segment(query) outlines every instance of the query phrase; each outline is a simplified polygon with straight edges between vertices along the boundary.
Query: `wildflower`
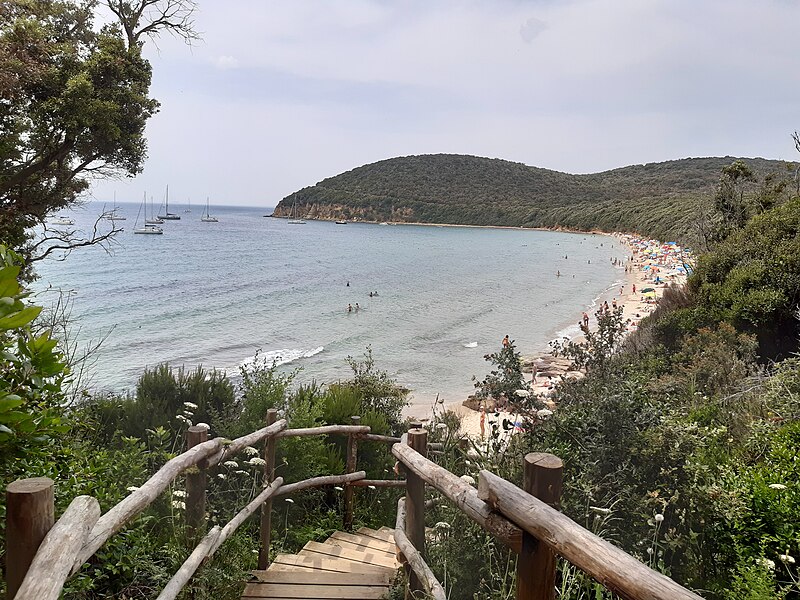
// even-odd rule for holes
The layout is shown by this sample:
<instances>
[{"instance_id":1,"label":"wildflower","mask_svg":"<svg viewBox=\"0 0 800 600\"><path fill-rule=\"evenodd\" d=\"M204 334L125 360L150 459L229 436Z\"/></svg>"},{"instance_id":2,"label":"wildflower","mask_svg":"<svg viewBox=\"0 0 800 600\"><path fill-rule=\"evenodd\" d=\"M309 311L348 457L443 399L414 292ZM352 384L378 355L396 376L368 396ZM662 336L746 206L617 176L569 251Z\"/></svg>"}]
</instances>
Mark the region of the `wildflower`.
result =
<instances>
[{"instance_id":1,"label":"wildflower","mask_svg":"<svg viewBox=\"0 0 800 600\"><path fill-rule=\"evenodd\" d=\"M334 489L337 491L343 491L343 488L339 486L335 486Z\"/></svg>"},{"instance_id":2,"label":"wildflower","mask_svg":"<svg viewBox=\"0 0 800 600\"><path fill-rule=\"evenodd\" d=\"M594 512L601 515L607 515L611 514L611 509L602 507L592 506L588 507Z\"/></svg>"},{"instance_id":3,"label":"wildflower","mask_svg":"<svg viewBox=\"0 0 800 600\"><path fill-rule=\"evenodd\" d=\"M774 484L769 484L769 488L777 490L782 490L786 489L787 485L776 483L772 483Z\"/></svg>"},{"instance_id":4,"label":"wildflower","mask_svg":"<svg viewBox=\"0 0 800 600\"><path fill-rule=\"evenodd\" d=\"M287 498L284 500L288 503L293 504L294 502L294 500L290 498Z\"/></svg>"},{"instance_id":5,"label":"wildflower","mask_svg":"<svg viewBox=\"0 0 800 600\"><path fill-rule=\"evenodd\" d=\"M530 392L527 390L523 389L519 389L514 392L517 397L526 398L530 396Z\"/></svg>"},{"instance_id":6,"label":"wildflower","mask_svg":"<svg viewBox=\"0 0 800 600\"><path fill-rule=\"evenodd\" d=\"M375 490L376 488L376 486L372 485L368 485L367 487L372 490Z\"/></svg>"},{"instance_id":7,"label":"wildflower","mask_svg":"<svg viewBox=\"0 0 800 600\"><path fill-rule=\"evenodd\" d=\"M263 459L258 457L254 457L247 461L249 465L256 466L265 466L267 462Z\"/></svg>"},{"instance_id":8,"label":"wildflower","mask_svg":"<svg viewBox=\"0 0 800 600\"><path fill-rule=\"evenodd\" d=\"M468 460L465 460L465 465L470 466L471 464L472 463Z\"/></svg>"},{"instance_id":9,"label":"wildflower","mask_svg":"<svg viewBox=\"0 0 800 600\"><path fill-rule=\"evenodd\" d=\"M186 502L173 500L171 503L173 508L180 509L182 510L185 509L185 503Z\"/></svg>"},{"instance_id":10,"label":"wildflower","mask_svg":"<svg viewBox=\"0 0 800 600\"><path fill-rule=\"evenodd\" d=\"M183 415L178 415L177 414L176 419L190 426L192 425L192 421Z\"/></svg>"},{"instance_id":11,"label":"wildflower","mask_svg":"<svg viewBox=\"0 0 800 600\"><path fill-rule=\"evenodd\" d=\"M436 428L441 430L443 429L447 429L448 427L446 423L441 422L436 424Z\"/></svg>"},{"instance_id":12,"label":"wildflower","mask_svg":"<svg viewBox=\"0 0 800 600\"><path fill-rule=\"evenodd\" d=\"M223 466L230 468L236 469L239 465L236 461L230 460L228 461L223 462Z\"/></svg>"},{"instance_id":13,"label":"wildflower","mask_svg":"<svg viewBox=\"0 0 800 600\"><path fill-rule=\"evenodd\" d=\"M243 450L246 455L251 456L257 456L259 455L259 451L255 448L248 446Z\"/></svg>"},{"instance_id":14,"label":"wildflower","mask_svg":"<svg viewBox=\"0 0 800 600\"><path fill-rule=\"evenodd\" d=\"M235 474L240 475L248 475L248 472L243 470L237 470L236 472L235 470Z\"/></svg>"},{"instance_id":15,"label":"wildflower","mask_svg":"<svg viewBox=\"0 0 800 600\"><path fill-rule=\"evenodd\" d=\"M781 555L779 555L779 559L785 564L795 564L795 558L788 554L788 549L787 547L786 553Z\"/></svg>"},{"instance_id":16,"label":"wildflower","mask_svg":"<svg viewBox=\"0 0 800 600\"><path fill-rule=\"evenodd\" d=\"M540 418L546 418L552 415L553 413L554 412L548 409L541 409L537 411L537 416Z\"/></svg>"},{"instance_id":17,"label":"wildflower","mask_svg":"<svg viewBox=\"0 0 800 600\"><path fill-rule=\"evenodd\" d=\"M130 492L134 492L138 490L139 488L136 486L130 486L125 489Z\"/></svg>"},{"instance_id":18,"label":"wildflower","mask_svg":"<svg viewBox=\"0 0 800 600\"><path fill-rule=\"evenodd\" d=\"M769 559L762 557L757 560L757 563L762 566L769 570L774 570L775 568L775 562Z\"/></svg>"},{"instance_id":19,"label":"wildflower","mask_svg":"<svg viewBox=\"0 0 800 600\"><path fill-rule=\"evenodd\" d=\"M653 549L654 548L651 547L647 548L647 553L648 555L652 555L653 553Z\"/></svg>"},{"instance_id":20,"label":"wildflower","mask_svg":"<svg viewBox=\"0 0 800 600\"><path fill-rule=\"evenodd\" d=\"M435 528L438 529L442 529L449 530L451 527L449 523L445 522L441 521L443 522L438 522L435 524Z\"/></svg>"},{"instance_id":21,"label":"wildflower","mask_svg":"<svg viewBox=\"0 0 800 600\"><path fill-rule=\"evenodd\" d=\"M181 490L173 490L172 495L175 497L181 498L186 497L187 493L185 491Z\"/></svg>"},{"instance_id":22,"label":"wildflower","mask_svg":"<svg viewBox=\"0 0 800 600\"><path fill-rule=\"evenodd\" d=\"M199 423L195 426L197 427L204 428L202 429L209 430L210 428L211 427L207 424L203 422Z\"/></svg>"},{"instance_id":23,"label":"wildflower","mask_svg":"<svg viewBox=\"0 0 800 600\"><path fill-rule=\"evenodd\" d=\"M220 474L217 474L217 477L222 480L224 480L228 477L224 474L222 473L218 473Z\"/></svg>"},{"instance_id":24,"label":"wildflower","mask_svg":"<svg viewBox=\"0 0 800 600\"><path fill-rule=\"evenodd\" d=\"M195 415L194 414L193 412L188 410L184 410L181 414L182 414L187 417L191 417Z\"/></svg>"},{"instance_id":25,"label":"wildflower","mask_svg":"<svg viewBox=\"0 0 800 600\"><path fill-rule=\"evenodd\" d=\"M188 408L194 410L198 409L198 405L191 402L184 402L183 405Z\"/></svg>"},{"instance_id":26,"label":"wildflower","mask_svg":"<svg viewBox=\"0 0 800 600\"><path fill-rule=\"evenodd\" d=\"M470 485L475 485L475 483L476 483L474 478L468 475L463 475L459 478Z\"/></svg>"},{"instance_id":27,"label":"wildflower","mask_svg":"<svg viewBox=\"0 0 800 600\"><path fill-rule=\"evenodd\" d=\"M663 514L656 514L654 518L656 523L660 523L663 522L664 518Z\"/></svg>"}]
</instances>

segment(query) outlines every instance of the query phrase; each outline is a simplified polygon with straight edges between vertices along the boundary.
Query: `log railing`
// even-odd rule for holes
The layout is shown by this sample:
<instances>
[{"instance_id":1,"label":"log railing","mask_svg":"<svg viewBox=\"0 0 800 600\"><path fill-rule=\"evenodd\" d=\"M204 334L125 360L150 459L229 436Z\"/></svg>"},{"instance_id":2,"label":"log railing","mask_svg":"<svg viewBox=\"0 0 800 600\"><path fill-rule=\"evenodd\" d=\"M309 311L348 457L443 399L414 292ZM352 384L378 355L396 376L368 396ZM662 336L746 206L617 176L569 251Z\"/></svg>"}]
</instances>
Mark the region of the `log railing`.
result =
<instances>
[{"instance_id":1,"label":"log railing","mask_svg":"<svg viewBox=\"0 0 800 600\"><path fill-rule=\"evenodd\" d=\"M359 484L377 487L401 487L406 482L391 480L367 480L365 471L357 471L357 440L363 437L372 442L395 443L397 438L372 434L369 427L357 425L359 417L353 417L351 425L336 425L304 429L287 429L287 421L277 418L277 411L269 409L265 427L234 440L219 438L208 440L205 428L190 427L187 433L187 450L167 462L149 479L102 516L96 500L87 496L78 496L54 524L54 482L46 477L13 482L7 489L6 582L8 599L58 599L66 581L82 567L106 541L151 504L181 474L186 473L186 518L188 539L195 541L205 527L206 475L208 468L224 461L246 448L265 441L264 489L224 527L215 527L208 531L159 596L159 600L175 598L195 573L246 519L262 508L259 556L259 568L266 568L269 554L272 498L291 494L311 487L344 485L349 492L345 497L345 524L352 524L354 489ZM283 479L274 477L275 444L280 437L302 437L314 435L348 435L347 473L313 478L285 485Z\"/></svg>"},{"instance_id":2,"label":"log railing","mask_svg":"<svg viewBox=\"0 0 800 600\"><path fill-rule=\"evenodd\" d=\"M269 410L264 428L232 441L221 438L207 440L204 430L192 427L187 434L187 451L167 462L148 481L100 517L97 501L87 496L77 497L54 525L53 482L45 478L17 481L7 487L6 567L7 599L57 599L65 582L115 533L154 501L180 474L194 467L187 475L187 533L194 542L204 528L206 470L245 448L264 441L264 489L224 526L209 529L158 597L162 600L175 599L201 565L208 561L237 528L261 508L259 569L267 568L269 561L272 499L309 488L327 485L345 485L344 528L352 526L355 487L405 487L407 493L399 502L394 534L399 558L406 566L409 582L407 597L423 592L438 600L445 600L445 592L425 561L425 509L437 501L425 499L425 485L434 488L467 516L517 554L517 600L552 600L555 596L556 559L561 556L625 600L697 600L701 597L654 571L625 552L587 531L557 510L561 491L562 462L552 455L535 453L525 456L523 490L488 471L481 471L478 489L425 457L429 448L444 452L442 445L427 444L427 431L414 427L400 438L373 434L354 417L350 424L288 430L286 421L277 419L277 411ZM347 473L286 484L274 471L276 444L280 438L330 434L347 436ZM357 471L358 440L391 444L391 451L406 472L406 480L367 480L364 471Z\"/></svg>"}]
</instances>

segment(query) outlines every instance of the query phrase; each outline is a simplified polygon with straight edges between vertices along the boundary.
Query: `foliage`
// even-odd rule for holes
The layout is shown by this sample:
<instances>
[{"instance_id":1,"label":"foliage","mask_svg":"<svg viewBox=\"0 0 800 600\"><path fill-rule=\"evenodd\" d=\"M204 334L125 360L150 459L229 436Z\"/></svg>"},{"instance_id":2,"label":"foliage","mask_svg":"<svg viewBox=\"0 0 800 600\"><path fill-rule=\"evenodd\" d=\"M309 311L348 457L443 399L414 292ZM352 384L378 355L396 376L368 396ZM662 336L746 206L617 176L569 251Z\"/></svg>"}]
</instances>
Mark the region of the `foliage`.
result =
<instances>
[{"instance_id":1,"label":"foliage","mask_svg":"<svg viewBox=\"0 0 800 600\"><path fill-rule=\"evenodd\" d=\"M500 351L485 355L483 359L495 366L483 381L475 381L476 395L479 399L485 400L491 398L499 402L520 402L520 396L516 393L521 390L528 393L529 383L525 381L522 369L521 355L516 349L513 340L503 346Z\"/></svg>"},{"instance_id":2,"label":"foliage","mask_svg":"<svg viewBox=\"0 0 800 600\"><path fill-rule=\"evenodd\" d=\"M738 330L756 335L759 343L759 353L763 358L782 357L797 349L800 330L794 314L800 302L800 197L755 217L741 230L731 235L711 252L700 257L695 272L688 282L689 290L695 298L696 307L691 314L693 322L699 325L728 322Z\"/></svg>"},{"instance_id":3,"label":"foliage","mask_svg":"<svg viewBox=\"0 0 800 600\"><path fill-rule=\"evenodd\" d=\"M0 461L4 464L16 457L32 445L42 444L67 430L61 421L63 398L62 386L69 373L56 347L58 342L51 338L49 330L33 334L30 323L40 314L41 307L26 304L25 300L28 295L22 288L18 280L21 268L21 262L18 255L0 245Z\"/></svg>"},{"instance_id":4,"label":"foliage","mask_svg":"<svg viewBox=\"0 0 800 600\"><path fill-rule=\"evenodd\" d=\"M583 327L583 340L575 342L570 340L550 342L554 356L564 356L573 360L571 369L584 369L588 372L604 370L613 355L617 351L627 332L627 321L623 320L621 306L608 311L601 308L596 312L597 328L593 330Z\"/></svg>"},{"instance_id":5,"label":"foliage","mask_svg":"<svg viewBox=\"0 0 800 600\"><path fill-rule=\"evenodd\" d=\"M407 403L408 390L402 387L385 371L376 369L374 363L371 347L368 346L361 361L348 355L346 361L353 371L353 378L346 383L360 395L362 411L368 410L384 416L391 432L398 433L402 419L401 415L402 409Z\"/></svg>"},{"instance_id":6,"label":"foliage","mask_svg":"<svg viewBox=\"0 0 800 600\"><path fill-rule=\"evenodd\" d=\"M274 213L284 216L290 214L294 199L305 216L357 220L568 228L580 230L630 231L657 238L694 242L696 221L703 205L712 203L720 171L731 163L731 158L696 158L631 166L589 175L573 175L502 160L460 155L440 154L400 157L361 166L290 194L279 203ZM774 172L773 182L790 181L794 174L784 162L759 159L740 159L760 178ZM788 188L783 188L773 199L777 202L785 201Z\"/></svg>"}]
</instances>

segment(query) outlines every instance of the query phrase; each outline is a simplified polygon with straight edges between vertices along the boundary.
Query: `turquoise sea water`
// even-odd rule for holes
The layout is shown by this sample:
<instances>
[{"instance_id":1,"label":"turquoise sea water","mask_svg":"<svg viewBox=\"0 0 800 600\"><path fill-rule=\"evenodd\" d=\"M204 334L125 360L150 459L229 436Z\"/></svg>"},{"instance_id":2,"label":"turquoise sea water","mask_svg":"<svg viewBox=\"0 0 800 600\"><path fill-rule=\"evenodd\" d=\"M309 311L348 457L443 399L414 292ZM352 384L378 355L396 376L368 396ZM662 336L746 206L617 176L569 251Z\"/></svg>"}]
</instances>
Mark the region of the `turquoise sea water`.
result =
<instances>
[{"instance_id":1,"label":"turquoise sea water","mask_svg":"<svg viewBox=\"0 0 800 600\"><path fill-rule=\"evenodd\" d=\"M413 390L413 403L430 404L438 393L448 402L463 400L473 389L471 378L489 372L483 355L499 349L502 337L508 333L525 355L546 349L548 341L572 329L583 310L622 278L621 270L611 264L611 257L622 258L624 250L610 237L526 230L314 222L292 226L283 219L263 218L264 208L210 207L220 223L201 223L201 207L183 214L184 206L170 206L183 220L163 224L164 236L132 234L137 204L121 204L121 210L127 217L111 256L96 247L77 251L62 262L46 261L38 267L38 291L50 286L72 291L79 340L97 339L107 333L94 367L94 385L117 390L132 389L145 366L167 361L174 365L202 365L226 369L232 374L259 349L268 357L276 357L289 368L303 367L299 380L325 382L349 376L345 356L360 356L370 344L377 364ZM78 228L91 226L102 205L90 204L73 214ZM52 302L53 292L43 292L38 302ZM347 304L360 304L361 310L348 314Z\"/></svg>"}]
</instances>

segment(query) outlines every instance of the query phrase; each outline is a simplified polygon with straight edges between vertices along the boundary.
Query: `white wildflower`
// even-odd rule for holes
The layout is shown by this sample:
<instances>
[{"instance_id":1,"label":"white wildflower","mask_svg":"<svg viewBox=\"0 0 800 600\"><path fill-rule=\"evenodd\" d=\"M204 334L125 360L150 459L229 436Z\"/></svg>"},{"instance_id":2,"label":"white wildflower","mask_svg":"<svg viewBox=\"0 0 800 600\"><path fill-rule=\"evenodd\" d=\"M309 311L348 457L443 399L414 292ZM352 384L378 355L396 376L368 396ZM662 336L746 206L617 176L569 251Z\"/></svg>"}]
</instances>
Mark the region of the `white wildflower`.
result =
<instances>
[{"instance_id":1,"label":"white wildflower","mask_svg":"<svg viewBox=\"0 0 800 600\"><path fill-rule=\"evenodd\" d=\"M234 469L238 468L239 466L238 462L231 460L223 462L223 466Z\"/></svg>"},{"instance_id":2,"label":"white wildflower","mask_svg":"<svg viewBox=\"0 0 800 600\"><path fill-rule=\"evenodd\" d=\"M651 547L647 548L647 553L648 555L652 555L653 553L653 549L654 548Z\"/></svg>"},{"instance_id":3,"label":"white wildflower","mask_svg":"<svg viewBox=\"0 0 800 600\"><path fill-rule=\"evenodd\" d=\"M463 475L459 478L463 481L471 485L475 485L475 479L469 475Z\"/></svg>"},{"instance_id":4,"label":"white wildflower","mask_svg":"<svg viewBox=\"0 0 800 600\"><path fill-rule=\"evenodd\" d=\"M435 526L436 529L443 529L447 530L451 529L451 527L449 523L441 521L436 523Z\"/></svg>"},{"instance_id":5,"label":"white wildflower","mask_svg":"<svg viewBox=\"0 0 800 600\"><path fill-rule=\"evenodd\" d=\"M242 470L239 470L235 471L235 474L240 475L246 475L250 474L246 471Z\"/></svg>"},{"instance_id":6,"label":"white wildflower","mask_svg":"<svg viewBox=\"0 0 800 600\"><path fill-rule=\"evenodd\" d=\"M177 415L176 418L177 420L182 422L187 425L192 426L192 421L183 415Z\"/></svg>"},{"instance_id":7,"label":"white wildflower","mask_svg":"<svg viewBox=\"0 0 800 600\"><path fill-rule=\"evenodd\" d=\"M339 486L334 486L334 489L337 491L343 491L343 488Z\"/></svg>"},{"instance_id":8,"label":"white wildflower","mask_svg":"<svg viewBox=\"0 0 800 600\"><path fill-rule=\"evenodd\" d=\"M288 503L293 504L294 502L294 500L290 498L287 498L284 500Z\"/></svg>"},{"instance_id":9,"label":"white wildflower","mask_svg":"<svg viewBox=\"0 0 800 600\"><path fill-rule=\"evenodd\" d=\"M185 502L181 501L173 500L171 503L173 508L180 509L182 510L185 509Z\"/></svg>"},{"instance_id":10,"label":"white wildflower","mask_svg":"<svg viewBox=\"0 0 800 600\"><path fill-rule=\"evenodd\" d=\"M590 510L598 514L603 515L607 515L611 514L611 509L607 508L600 507L594 506L589 506Z\"/></svg>"},{"instance_id":11,"label":"white wildflower","mask_svg":"<svg viewBox=\"0 0 800 600\"><path fill-rule=\"evenodd\" d=\"M523 389L519 389L515 391L515 395L522 398L526 398L530 396L530 392L527 390Z\"/></svg>"},{"instance_id":12,"label":"white wildflower","mask_svg":"<svg viewBox=\"0 0 800 600\"><path fill-rule=\"evenodd\" d=\"M222 480L224 480L228 477L224 474L222 473L218 473L220 474L217 474L217 477Z\"/></svg>"},{"instance_id":13,"label":"white wildflower","mask_svg":"<svg viewBox=\"0 0 800 600\"><path fill-rule=\"evenodd\" d=\"M209 430L210 428L211 427L207 424L203 422L199 423L195 426L197 427L204 428L202 429Z\"/></svg>"},{"instance_id":14,"label":"white wildflower","mask_svg":"<svg viewBox=\"0 0 800 600\"><path fill-rule=\"evenodd\" d=\"M249 465L256 466L265 466L267 462L263 459L258 457L254 457L247 461Z\"/></svg>"},{"instance_id":15,"label":"white wildflower","mask_svg":"<svg viewBox=\"0 0 800 600\"><path fill-rule=\"evenodd\" d=\"M664 519L664 515L662 514L656 514L654 518L656 523L660 523L663 522Z\"/></svg>"},{"instance_id":16,"label":"white wildflower","mask_svg":"<svg viewBox=\"0 0 800 600\"><path fill-rule=\"evenodd\" d=\"M175 497L182 498L187 496L187 493L183 490L173 490L172 495Z\"/></svg>"},{"instance_id":17,"label":"white wildflower","mask_svg":"<svg viewBox=\"0 0 800 600\"><path fill-rule=\"evenodd\" d=\"M537 416L540 418L546 418L550 416L552 416L553 413L554 412L548 409L541 409L537 411Z\"/></svg>"},{"instance_id":18,"label":"white wildflower","mask_svg":"<svg viewBox=\"0 0 800 600\"><path fill-rule=\"evenodd\" d=\"M188 410L184 410L182 413L184 416L189 417L195 416L193 412Z\"/></svg>"},{"instance_id":19,"label":"white wildflower","mask_svg":"<svg viewBox=\"0 0 800 600\"><path fill-rule=\"evenodd\" d=\"M757 563L762 566L769 570L774 570L775 568L775 562L769 559L762 557L757 560Z\"/></svg>"},{"instance_id":20,"label":"white wildflower","mask_svg":"<svg viewBox=\"0 0 800 600\"><path fill-rule=\"evenodd\" d=\"M190 402L184 402L183 405L188 408L194 410L198 409L198 405L194 403Z\"/></svg>"},{"instance_id":21,"label":"white wildflower","mask_svg":"<svg viewBox=\"0 0 800 600\"><path fill-rule=\"evenodd\" d=\"M134 492L138 490L139 488L136 486L130 486L125 489L130 492Z\"/></svg>"},{"instance_id":22,"label":"white wildflower","mask_svg":"<svg viewBox=\"0 0 800 600\"><path fill-rule=\"evenodd\" d=\"M259 451L255 448L248 446L244 448L243 452L248 456L257 456L259 455Z\"/></svg>"},{"instance_id":23,"label":"white wildflower","mask_svg":"<svg viewBox=\"0 0 800 600\"><path fill-rule=\"evenodd\" d=\"M368 485L367 487L372 490L375 490L376 488L376 486L372 485Z\"/></svg>"},{"instance_id":24,"label":"white wildflower","mask_svg":"<svg viewBox=\"0 0 800 600\"><path fill-rule=\"evenodd\" d=\"M785 564L795 564L795 558L788 554L788 550L787 548L786 554L779 555L779 559Z\"/></svg>"},{"instance_id":25,"label":"white wildflower","mask_svg":"<svg viewBox=\"0 0 800 600\"><path fill-rule=\"evenodd\" d=\"M465 465L470 466L471 464L472 463L468 460L466 460L464 461Z\"/></svg>"},{"instance_id":26,"label":"white wildflower","mask_svg":"<svg viewBox=\"0 0 800 600\"><path fill-rule=\"evenodd\" d=\"M441 430L443 429L447 429L448 427L448 425L446 423L442 422L436 424L436 428Z\"/></svg>"},{"instance_id":27,"label":"white wildflower","mask_svg":"<svg viewBox=\"0 0 800 600\"><path fill-rule=\"evenodd\" d=\"M769 484L769 488L777 490L782 490L786 489L787 486L783 484L777 483L772 483L774 484Z\"/></svg>"}]
</instances>

